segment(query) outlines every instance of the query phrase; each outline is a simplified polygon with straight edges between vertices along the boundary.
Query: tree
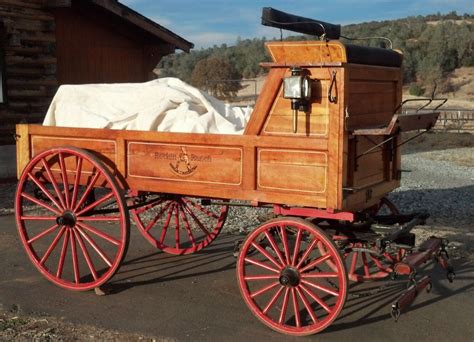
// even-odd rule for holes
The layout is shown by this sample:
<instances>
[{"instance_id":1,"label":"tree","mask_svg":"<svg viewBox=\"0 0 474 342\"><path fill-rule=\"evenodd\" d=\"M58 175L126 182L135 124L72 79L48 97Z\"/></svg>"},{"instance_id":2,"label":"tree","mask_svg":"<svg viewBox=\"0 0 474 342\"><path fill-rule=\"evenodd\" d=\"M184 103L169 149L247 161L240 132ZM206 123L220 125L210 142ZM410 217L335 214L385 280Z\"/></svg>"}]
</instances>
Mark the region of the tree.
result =
<instances>
[{"instance_id":1,"label":"tree","mask_svg":"<svg viewBox=\"0 0 474 342\"><path fill-rule=\"evenodd\" d=\"M192 73L191 82L193 85L201 89L209 92L215 96L222 99L234 97L241 88L240 81L242 76L226 56L214 55L201 60L196 64Z\"/></svg>"}]
</instances>

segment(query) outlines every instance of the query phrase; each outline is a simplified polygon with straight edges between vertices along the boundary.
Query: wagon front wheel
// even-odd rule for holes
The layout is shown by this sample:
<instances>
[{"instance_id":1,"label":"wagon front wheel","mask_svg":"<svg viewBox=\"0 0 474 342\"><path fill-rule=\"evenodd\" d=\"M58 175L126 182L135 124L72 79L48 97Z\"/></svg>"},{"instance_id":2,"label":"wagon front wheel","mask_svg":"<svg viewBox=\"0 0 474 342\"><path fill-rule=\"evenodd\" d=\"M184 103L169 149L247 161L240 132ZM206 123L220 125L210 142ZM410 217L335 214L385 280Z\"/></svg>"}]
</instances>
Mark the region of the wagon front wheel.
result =
<instances>
[{"instance_id":1,"label":"wagon front wheel","mask_svg":"<svg viewBox=\"0 0 474 342\"><path fill-rule=\"evenodd\" d=\"M135 197L134 202L135 208L131 210L132 216L141 234L156 248L170 254L181 255L194 253L211 244L218 236L225 222L228 211L227 201L217 204L209 200L200 200L195 198L178 195L160 194L151 194L146 198Z\"/></svg>"},{"instance_id":2,"label":"wagon front wheel","mask_svg":"<svg viewBox=\"0 0 474 342\"><path fill-rule=\"evenodd\" d=\"M61 287L72 290L88 290L102 285L114 275L125 255L129 240L129 217L123 194L114 177L101 160L89 152L78 148L66 147L50 149L35 156L24 169L18 184L15 202L15 211L17 227L23 246L34 265L48 280Z\"/></svg>"},{"instance_id":3,"label":"wagon front wheel","mask_svg":"<svg viewBox=\"0 0 474 342\"><path fill-rule=\"evenodd\" d=\"M338 249L330 238L320 228L303 219L285 218L268 221L249 234L242 247L237 261L237 276L240 290L245 302L255 316L265 324L276 331L290 335L300 336L313 334L321 331L327 327L337 318L343 307L347 293L347 276L345 267ZM323 248L317 247L322 244ZM326 253L321 253L321 249Z\"/></svg>"}]
</instances>

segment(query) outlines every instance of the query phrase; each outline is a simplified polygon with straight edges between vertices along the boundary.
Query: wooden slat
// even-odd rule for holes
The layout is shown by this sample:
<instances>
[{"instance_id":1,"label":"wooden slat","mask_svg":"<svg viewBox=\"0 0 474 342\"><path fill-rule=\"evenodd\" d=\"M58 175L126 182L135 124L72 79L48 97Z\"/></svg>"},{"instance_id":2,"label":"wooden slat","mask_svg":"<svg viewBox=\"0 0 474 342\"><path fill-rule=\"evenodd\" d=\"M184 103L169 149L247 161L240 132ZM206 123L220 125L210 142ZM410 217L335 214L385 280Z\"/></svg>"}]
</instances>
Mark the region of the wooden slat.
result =
<instances>
[{"instance_id":1,"label":"wooden slat","mask_svg":"<svg viewBox=\"0 0 474 342\"><path fill-rule=\"evenodd\" d=\"M22 9L26 8L33 9L40 9L43 7L42 4L36 3L33 1L10 0L1 0L1 5L8 5L13 7L17 7Z\"/></svg>"},{"instance_id":2,"label":"wooden slat","mask_svg":"<svg viewBox=\"0 0 474 342\"><path fill-rule=\"evenodd\" d=\"M4 6L0 4L0 16L4 17L5 18L9 17L10 18L16 18L31 19L45 21L54 21L54 16L48 13L49 12L40 11L42 12L37 11L33 12L34 11L24 11L12 12L10 8L6 6Z\"/></svg>"},{"instance_id":3,"label":"wooden slat","mask_svg":"<svg viewBox=\"0 0 474 342\"><path fill-rule=\"evenodd\" d=\"M15 65L28 66L40 66L50 64L56 64L57 62L57 58L53 57L44 57L34 58L18 56L7 56L6 55L5 60L8 65L17 66Z\"/></svg>"}]
</instances>

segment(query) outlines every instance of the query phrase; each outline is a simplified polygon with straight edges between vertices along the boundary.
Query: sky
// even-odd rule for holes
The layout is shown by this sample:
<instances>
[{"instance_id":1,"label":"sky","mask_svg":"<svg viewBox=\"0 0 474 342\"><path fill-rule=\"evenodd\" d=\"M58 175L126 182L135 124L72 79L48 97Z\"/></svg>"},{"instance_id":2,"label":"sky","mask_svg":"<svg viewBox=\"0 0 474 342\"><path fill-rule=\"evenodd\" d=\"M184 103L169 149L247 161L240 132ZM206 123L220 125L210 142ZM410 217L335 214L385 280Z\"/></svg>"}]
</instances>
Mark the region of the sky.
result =
<instances>
[{"instance_id":1,"label":"sky","mask_svg":"<svg viewBox=\"0 0 474 342\"><path fill-rule=\"evenodd\" d=\"M411 16L450 12L455 10L459 14L469 13L474 15L474 0L342 0L269 0L265 1L255 0L226 1L212 0L119 0L124 4L195 44L197 49L224 44L233 45L239 37L243 39L259 37L279 37L280 33L278 29L262 26L260 20L262 7L272 7L290 13L335 24L347 24L394 19Z\"/></svg>"}]
</instances>

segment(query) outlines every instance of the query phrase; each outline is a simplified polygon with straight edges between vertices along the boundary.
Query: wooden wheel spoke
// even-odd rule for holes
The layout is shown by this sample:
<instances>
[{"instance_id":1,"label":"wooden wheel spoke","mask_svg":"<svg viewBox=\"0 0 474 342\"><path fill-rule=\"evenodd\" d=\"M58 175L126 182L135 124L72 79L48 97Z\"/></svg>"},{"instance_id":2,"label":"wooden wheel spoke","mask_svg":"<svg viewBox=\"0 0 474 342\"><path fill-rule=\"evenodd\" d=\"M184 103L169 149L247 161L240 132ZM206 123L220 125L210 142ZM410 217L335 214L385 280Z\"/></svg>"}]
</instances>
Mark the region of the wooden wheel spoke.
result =
<instances>
[{"instance_id":1,"label":"wooden wheel spoke","mask_svg":"<svg viewBox=\"0 0 474 342\"><path fill-rule=\"evenodd\" d=\"M101 174L100 172L96 171L95 175L87 186L86 189L82 195L80 199L76 204L76 205L73 210L74 212L78 212L77 211L85 201L93 188L93 187L99 178Z\"/></svg>"},{"instance_id":2,"label":"wooden wheel spoke","mask_svg":"<svg viewBox=\"0 0 474 342\"><path fill-rule=\"evenodd\" d=\"M295 288L291 288L291 294L293 305L295 320L296 325L298 328L301 327L301 320L300 316L298 300L297 299L296 292Z\"/></svg>"},{"instance_id":3,"label":"wooden wheel spoke","mask_svg":"<svg viewBox=\"0 0 474 342\"><path fill-rule=\"evenodd\" d=\"M308 247L303 255L296 266L296 268L298 268L299 269L313 250L319 240L316 238L314 238L310 245Z\"/></svg>"},{"instance_id":4,"label":"wooden wheel spoke","mask_svg":"<svg viewBox=\"0 0 474 342\"><path fill-rule=\"evenodd\" d=\"M382 263L374 256L370 253L369 252L369 256L371 259L380 270L388 272L392 272L391 271L390 267L382 265Z\"/></svg>"},{"instance_id":5,"label":"wooden wheel spoke","mask_svg":"<svg viewBox=\"0 0 474 342\"><path fill-rule=\"evenodd\" d=\"M318 322L318 320L312 308L311 309L311 305L308 300L304 294L301 290L300 286L299 286L295 288L296 292L299 296L304 305L306 310L310 316L314 324Z\"/></svg>"},{"instance_id":6,"label":"wooden wheel spoke","mask_svg":"<svg viewBox=\"0 0 474 342\"><path fill-rule=\"evenodd\" d=\"M260 295L269 291L279 285L281 284L278 282L274 282L270 284L251 294L251 298L254 298Z\"/></svg>"},{"instance_id":7,"label":"wooden wheel spoke","mask_svg":"<svg viewBox=\"0 0 474 342\"><path fill-rule=\"evenodd\" d=\"M28 176L40 189L48 198L50 201L54 203L59 210L63 210L63 208L61 205L54 197L46 188L42 183L40 180L38 180L31 172L27 174L29 175Z\"/></svg>"},{"instance_id":8,"label":"wooden wheel spoke","mask_svg":"<svg viewBox=\"0 0 474 342\"><path fill-rule=\"evenodd\" d=\"M145 228L145 231L150 231L151 229L158 221L162 216L167 209L171 206L172 202L170 202L163 206L163 208L161 210L154 218Z\"/></svg>"},{"instance_id":9,"label":"wooden wheel spoke","mask_svg":"<svg viewBox=\"0 0 474 342\"><path fill-rule=\"evenodd\" d=\"M179 249L180 247L180 230L179 211L179 205L177 204L176 203L175 208L176 213L174 214L175 216L175 238L176 248Z\"/></svg>"},{"instance_id":10,"label":"wooden wheel spoke","mask_svg":"<svg viewBox=\"0 0 474 342\"><path fill-rule=\"evenodd\" d=\"M95 270L95 268L88 252L84 242L81 237L79 233L78 234L76 230L73 230L75 237L79 244L81 250L85 259L92 276L93 276L94 280L98 280L98 276Z\"/></svg>"},{"instance_id":11,"label":"wooden wheel spoke","mask_svg":"<svg viewBox=\"0 0 474 342\"><path fill-rule=\"evenodd\" d=\"M331 258L331 255L329 253L311 262L301 269L300 270L301 273L313 268L318 265L326 261Z\"/></svg>"},{"instance_id":12,"label":"wooden wheel spoke","mask_svg":"<svg viewBox=\"0 0 474 342\"><path fill-rule=\"evenodd\" d=\"M66 207L69 208L70 206L70 202L69 196L70 196L68 179L67 176L67 170L65 164L63 155L60 151L59 156L60 168L61 172L61 176L63 181L63 185L65 201Z\"/></svg>"},{"instance_id":13,"label":"wooden wheel spoke","mask_svg":"<svg viewBox=\"0 0 474 342\"><path fill-rule=\"evenodd\" d=\"M261 262L255 260L248 257L244 259L246 260L245 261L249 263L260 267L279 274L280 273L279 270L276 269L272 267Z\"/></svg>"},{"instance_id":14,"label":"wooden wheel spoke","mask_svg":"<svg viewBox=\"0 0 474 342\"><path fill-rule=\"evenodd\" d=\"M41 160L44 167L56 193L63 208L66 208L67 206L59 187L57 182L53 175L51 170L49 166L44 158L41 159Z\"/></svg>"},{"instance_id":15,"label":"wooden wheel spoke","mask_svg":"<svg viewBox=\"0 0 474 342\"><path fill-rule=\"evenodd\" d=\"M288 306L290 290L290 288L286 288L282 305L282 307L279 318L279 324L283 324L285 319Z\"/></svg>"},{"instance_id":16,"label":"wooden wheel spoke","mask_svg":"<svg viewBox=\"0 0 474 342\"><path fill-rule=\"evenodd\" d=\"M172 214L174 211L175 206L174 202L171 206L171 208L169 209L165 224L164 224L160 239L160 243L163 243L169 226L171 219Z\"/></svg>"},{"instance_id":17,"label":"wooden wheel spoke","mask_svg":"<svg viewBox=\"0 0 474 342\"><path fill-rule=\"evenodd\" d=\"M80 180L82 172L82 167L83 159L79 157L76 157L77 163L74 185L73 192L70 205L72 209L73 208L74 208L76 204L78 193L80 184Z\"/></svg>"},{"instance_id":18,"label":"wooden wheel spoke","mask_svg":"<svg viewBox=\"0 0 474 342\"><path fill-rule=\"evenodd\" d=\"M120 241L112 237L105 233L104 233L97 229L93 227L82 222L77 222L77 226L81 227L81 228L85 229L90 232L103 239L117 246L121 245L120 244Z\"/></svg>"},{"instance_id":19,"label":"wooden wheel spoke","mask_svg":"<svg viewBox=\"0 0 474 342\"><path fill-rule=\"evenodd\" d=\"M45 236L48 235L54 231L59 227L57 224L54 224L54 225L42 232L31 238L27 241L28 246L29 245L40 239Z\"/></svg>"},{"instance_id":20,"label":"wooden wheel spoke","mask_svg":"<svg viewBox=\"0 0 474 342\"><path fill-rule=\"evenodd\" d=\"M77 226L75 227L77 230L82 236L91 246L97 253L108 266L111 267L113 263L111 261L104 252L85 231L80 228L79 229L79 225L75 225Z\"/></svg>"},{"instance_id":21,"label":"wooden wheel spoke","mask_svg":"<svg viewBox=\"0 0 474 342\"><path fill-rule=\"evenodd\" d=\"M199 219L192 211L186 203L184 206L184 208L188 213L201 230L205 234L209 237L211 237L211 233L207 230Z\"/></svg>"},{"instance_id":22,"label":"wooden wheel spoke","mask_svg":"<svg viewBox=\"0 0 474 342\"><path fill-rule=\"evenodd\" d=\"M55 216L21 216L21 220L28 221L54 221L58 218Z\"/></svg>"},{"instance_id":23,"label":"wooden wheel spoke","mask_svg":"<svg viewBox=\"0 0 474 342\"><path fill-rule=\"evenodd\" d=\"M265 234L266 238L269 242L277 256L280 261L282 265L284 265L286 264L284 259L278 246L273 238L268 231L265 231Z\"/></svg>"},{"instance_id":24,"label":"wooden wheel spoke","mask_svg":"<svg viewBox=\"0 0 474 342\"><path fill-rule=\"evenodd\" d=\"M300 229L298 229L294 248L293 253L293 255L291 263L292 266L295 266L297 261L298 256L301 245L302 235L302 230Z\"/></svg>"},{"instance_id":25,"label":"wooden wheel spoke","mask_svg":"<svg viewBox=\"0 0 474 342\"><path fill-rule=\"evenodd\" d=\"M66 229L66 231L64 235L64 238L62 247L59 261L57 270L56 275L57 278L61 278L64 266L65 259L68 247L69 238L70 230Z\"/></svg>"},{"instance_id":26,"label":"wooden wheel spoke","mask_svg":"<svg viewBox=\"0 0 474 342\"><path fill-rule=\"evenodd\" d=\"M137 208L136 211L137 214L141 214L157 206L158 206L164 202L164 200L160 198L153 201L153 202L141 207ZM172 203L171 200L168 204L168 206Z\"/></svg>"},{"instance_id":27,"label":"wooden wheel spoke","mask_svg":"<svg viewBox=\"0 0 474 342\"><path fill-rule=\"evenodd\" d=\"M44 264L47 260L51 254L52 252L56 247L59 241L64 233L66 228L63 226L49 247L40 261L40 265L44 265Z\"/></svg>"},{"instance_id":28,"label":"wooden wheel spoke","mask_svg":"<svg viewBox=\"0 0 474 342\"><path fill-rule=\"evenodd\" d=\"M84 216L82 217L77 217L76 219L81 222L86 221L106 221L104 222L111 221L121 221L122 218L119 216Z\"/></svg>"},{"instance_id":29,"label":"wooden wheel spoke","mask_svg":"<svg viewBox=\"0 0 474 342\"><path fill-rule=\"evenodd\" d=\"M92 209L97 207L101 204L105 202L111 198L114 197L114 194L115 193L111 192L101 198L88 205L76 214L76 216L78 216L82 215Z\"/></svg>"},{"instance_id":30,"label":"wooden wheel spoke","mask_svg":"<svg viewBox=\"0 0 474 342\"><path fill-rule=\"evenodd\" d=\"M80 270L79 265L77 252L75 238L74 234L69 234L70 238L71 250L72 256L73 268L74 276L76 284L80 284Z\"/></svg>"},{"instance_id":31,"label":"wooden wheel spoke","mask_svg":"<svg viewBox=\"0 0 474 342\"><path fill-rule=\"evenodd\" d=\"M285 266L281 264L276 260L263 248L258 244L254 242L252 242L252 246L256 249L262 254L270 261L280 270Z\"/></svg>"},{"instance_id":32,"label":"wooden wheel spoke","mask_svg":"<svg viewBox=\"0 0 474 342\"><path fill-rule=\"evenodd\" d=\"M23 193L22 191L21 196L34 203L58 215L61 215L61 212L45 203L35 198L24 192Z\"/></svg>"},{"instance_id":33,"label":"wooden wheel spoke","mask_svg":"<svg viewBox=\"0 0 474 342\"><path fill-rule=\"evenodd\" d=\"M370 274L369 267L367 259L366 254L367 253L363 252L361 254L363 265L364 273L366 277L370 277Z\"/></svg>"},{"instance_id":34,"label":"wooden wheel spoke","mask_svg":"<svg viewBox=\"0 0 474 342\"><path fill-rule=\"evenodd\" d=\"M338 278L338 273L330 272L318 272L314 273L305 273L301 274L301 277L304 278L314 279L315 278Z\"/></svg>"},{"instance_id":35,"label":"wooden wheel spoke","mask_svg":"<svg viewBox=\"0 0 474 342\"><path fill-rule=\"evenodd\" d=\"M181 217L184 223L185 228L187 232L189 239L192 243L192 246L195 247L196 245L196 241L192 233L190 225L185 212L183 208L180 207L182 206L178 206L179 211L181 215Z\"/></svg>"},{"instance_id":36,"label":"wooden wheel spoke","mask_svg":"<svg viewBox=\"0 0 474 342\"><path fill-rule=\"evenodd\" d=\"M265 314L268 312L278 299L281 295L285 287L281 286L276 292L267 304L262 312Z\"/></svg>"},{"instance_id":37,"label":"wooden wheel spoke","mask_svg":"<svg viewBox=\"0 0 474 342\"><path fill-rule=\"evenodd\" d=\"M206 209L193 201L183 197L182 200L187 204L189 204L195 208L208 216L213 218L218 219L219 217L218 215Z\"/></svg>"},{"instance_id":38,"label":"wooden wheel spoke","mask_svg":"<svg viewBox=\"0 0 474 342\"><path fill-rule=\"evenodd\" d=\"M291 260L288 242L286 230L285 225L280 225L281 240L282 240L283 245L285 254L286 264L289 265L291 264Z\"/></svg>"},{"instance_id":39,"label":"wooden wheel spoke","mask_svg":"<svg viewBox=\"0 0 474 342\"><path fill-rule=\"evenodd\" d=\"M353 252L352 261L351 259L351 264L349 272L349 274L355 274L355 271L357 263L358 256L358 252Z\"/></svg>"},{"instance_id":40,"label":"wooden wheel spoke","mask_svg":"<svg viewBox=\"0 0 474 342\"><path fill-rule=\"evenodd\" d=\"M254 276L246 276L243 278L247 281L251 281L268 280L274 280L279 279L279 275L256 275Z\"/></svg>"},{"instance_id":41,"label":"wooden wheel spoke","mask_svg":"<svg viewBox=\"0 0 474 342\"><path fill-rule=\"evenodd\" d=\"M309 286L319 290L337 297L339 296L339 293L324 286L319 284L315 284L305 279L302 279L301 282Z\"/></svg>"},{"instance_id":42,"label":"wooden wheel spoke","mask_svg":"<svg viewBox=\"0 0 474 342\"><path fill-rule=\"evenodd\" d=\"M325 311L329 313L331 312L331 308L329 307L325 301L308 288L302 284L300 284L300 288L306 293L325 310Z\"/></svg>"}]
</instances>

